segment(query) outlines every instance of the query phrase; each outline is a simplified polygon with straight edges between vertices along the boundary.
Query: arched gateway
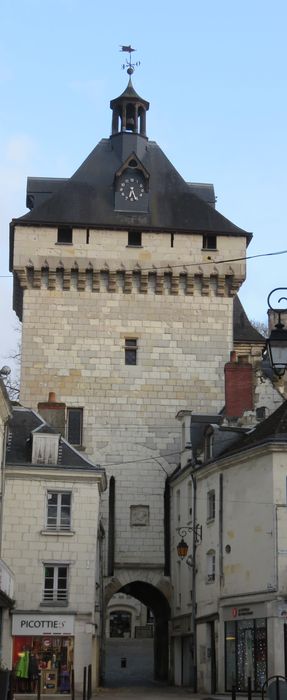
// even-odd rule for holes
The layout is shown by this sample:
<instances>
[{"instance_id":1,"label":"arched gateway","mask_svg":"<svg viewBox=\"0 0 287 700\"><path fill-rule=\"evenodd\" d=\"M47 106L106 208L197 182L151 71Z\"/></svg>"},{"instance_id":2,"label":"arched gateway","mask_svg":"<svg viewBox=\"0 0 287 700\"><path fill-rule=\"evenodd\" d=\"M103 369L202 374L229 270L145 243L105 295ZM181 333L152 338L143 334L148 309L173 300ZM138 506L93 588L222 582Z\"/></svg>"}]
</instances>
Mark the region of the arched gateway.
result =
<instances>
[{"instance_id":1,"label":"arched gateway","mask_svg":"<svg viewBox=\"0 0 287 700\"><path fill-rule=\"evenodd\" d=\"M168 622L170 618L170 602L171 588L169 579L163 577L155 582L156 576L151 575L149 571L143 578L133 578L132 574L121 577L123 580L113 577L106 586L105 591L105 604L107 605L110 600L115 593L123 593L137 599L144 605L151 609L154 617L154 676L155 680L168 681Z\"/></svg>"}]
</instances>

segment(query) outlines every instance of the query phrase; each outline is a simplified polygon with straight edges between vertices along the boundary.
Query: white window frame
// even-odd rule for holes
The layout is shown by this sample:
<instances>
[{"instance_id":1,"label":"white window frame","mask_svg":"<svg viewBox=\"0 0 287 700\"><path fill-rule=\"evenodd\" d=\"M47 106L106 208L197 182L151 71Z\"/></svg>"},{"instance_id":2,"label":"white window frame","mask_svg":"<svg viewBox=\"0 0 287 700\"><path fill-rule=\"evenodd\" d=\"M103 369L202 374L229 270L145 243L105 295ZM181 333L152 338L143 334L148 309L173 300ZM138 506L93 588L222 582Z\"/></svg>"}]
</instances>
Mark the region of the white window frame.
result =
<instances>
[{"instance_id":1,"label":"white window frame","mask_svg":"<svg viewBox=\"0 0 287 700\"><path fill-rule=\"evenodd\" d=\"M215 550L212 549L207 552L206 558L207 556L207 583L212 583L215 581L216 567L216 555Z\"/></svg>"},{"instance_id":2,"label":"white window frame","mask_svg":"<svg viewBox=\"0 0 287 700\"><path fill-rule=\"evenodd\" d=\"M69 570L69 565L66 563L54 563L44 562L44 576L43 599L43 603L60 604L66 604L68 601ZM63 588L59 589L58 585L60 576L59 575L59 569L66 569L66 587L64 590ZM50 568L53 569L53 588L46 588L46 569Z\"/></svg>"},{"instance_id":3,"label":"white window frame","mask_svg":"<svg viewBox=\"0 0 287 700\"><path fill-rule=\"evenodd\" d=\"M51 489L47 490L46 513L46 530L50 532L60 532L58 531L70 532L71 530L72 499L72 492L68 490L59 491ZM70 496L69 515L69 524L64 526L61 522L62 508L68 507L62 504L62 496L66 496L68 495ZM57 496L56 511L56 521L55 525L51 525L49 522L49 496Z\"/></svg>"}]
</instances>

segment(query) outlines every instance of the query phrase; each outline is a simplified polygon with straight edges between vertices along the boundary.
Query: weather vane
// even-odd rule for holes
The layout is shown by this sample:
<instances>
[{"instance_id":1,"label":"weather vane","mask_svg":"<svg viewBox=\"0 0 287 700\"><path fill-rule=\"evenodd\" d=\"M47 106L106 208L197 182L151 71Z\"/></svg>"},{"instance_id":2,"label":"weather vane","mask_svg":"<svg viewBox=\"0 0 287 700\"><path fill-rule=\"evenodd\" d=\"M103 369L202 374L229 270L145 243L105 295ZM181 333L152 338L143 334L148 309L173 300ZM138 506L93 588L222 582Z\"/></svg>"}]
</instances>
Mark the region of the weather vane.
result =
<instances>
[{"instance_id":1,"label":"weather vane","mask_svg":"<svg viewBox=\"0 0 287 700\"><path fill-rule=\"evenodd\" d=\"M136 50L130 46L132 45L121 45L120 47L120 51L129 53L129 59L126 59L125 63L121 65L123 70L127 69L127 73L131 76L134 72L136 67L140 65L140 61L133 63L131 61L131 54Z\"/></svg>"}]
</instances>

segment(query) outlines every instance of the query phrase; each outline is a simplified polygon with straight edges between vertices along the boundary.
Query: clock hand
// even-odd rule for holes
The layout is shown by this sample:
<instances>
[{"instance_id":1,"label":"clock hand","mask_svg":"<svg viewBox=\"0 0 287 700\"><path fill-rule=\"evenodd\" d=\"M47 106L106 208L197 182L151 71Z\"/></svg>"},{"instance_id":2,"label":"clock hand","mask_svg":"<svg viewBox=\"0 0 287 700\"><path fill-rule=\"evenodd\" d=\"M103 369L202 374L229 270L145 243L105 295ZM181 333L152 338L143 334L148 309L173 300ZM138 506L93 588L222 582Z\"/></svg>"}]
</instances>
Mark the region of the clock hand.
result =
<instances>
[{"instance_id":1,"label":"clock hand","mask_svg":"<svg viewBox=\"0 0 287 700\"><path fill-rule=\"evenodd\" d=\"M131 185L129 195L129 199L138 200L138 198L135 194L134 189Z\"/></svg>"}]
</instances>

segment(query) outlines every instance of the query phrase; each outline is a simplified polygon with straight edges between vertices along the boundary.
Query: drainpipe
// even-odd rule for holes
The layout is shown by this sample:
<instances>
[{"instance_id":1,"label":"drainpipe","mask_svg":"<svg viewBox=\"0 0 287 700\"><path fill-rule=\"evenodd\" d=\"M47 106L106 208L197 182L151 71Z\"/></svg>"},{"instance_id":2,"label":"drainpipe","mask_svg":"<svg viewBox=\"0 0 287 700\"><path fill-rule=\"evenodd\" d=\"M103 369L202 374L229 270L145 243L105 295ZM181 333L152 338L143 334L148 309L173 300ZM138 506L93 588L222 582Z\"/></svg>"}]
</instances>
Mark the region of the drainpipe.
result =
<instances>
[{"instance_id":1,"label":"drainpipe","mask_svg":"<svg viewBox=\"0 0 287 700\"><path fill-rule=\"evenodd\" d=\"M192 573L192 607L191 628L193 643L193 692L197 694L197 636L196 615L197 611L196 594L196 544L197 546L196 537L196 516L197 494L197 483L195 474L191 471L191 475L193 486L193 532L192 555L193 566ZM195 465L193 465L194 470Z\"/></svg>"}]
</instances>

